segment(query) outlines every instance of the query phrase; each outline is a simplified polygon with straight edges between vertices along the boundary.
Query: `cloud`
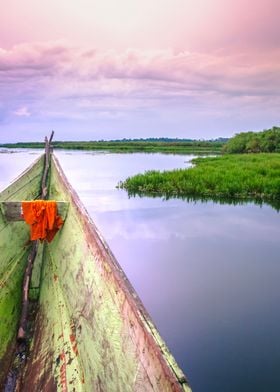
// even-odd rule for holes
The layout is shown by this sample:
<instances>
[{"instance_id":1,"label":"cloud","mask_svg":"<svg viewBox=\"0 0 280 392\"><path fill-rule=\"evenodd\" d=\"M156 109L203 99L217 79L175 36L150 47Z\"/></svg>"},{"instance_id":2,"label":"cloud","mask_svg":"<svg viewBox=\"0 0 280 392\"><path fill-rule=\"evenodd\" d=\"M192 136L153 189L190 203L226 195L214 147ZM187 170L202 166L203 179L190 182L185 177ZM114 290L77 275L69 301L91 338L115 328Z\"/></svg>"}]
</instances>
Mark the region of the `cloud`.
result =
<instances>
[{"instance_id":1,"label":"cloud","mask_svg":"<svg viewBox=\"0 0 280 392\"><path fill-rule=\"evenodd\" d=\"M29 117L31 114L26 106L24 106L17 109L17 110L12 113L16 115L16 116L25 117Z\"/></svg>"},{"instance_id":2,"label":"cloud","mask_svg":"<svg viewBox=\"0 0 280 392\"><path fill-rule=\"evenodd\" d=\"M109 94L117 92L127 95L144 85L146 90L152 90L157 86L165 94L173 96L183 91L208 91L239 95L247 93L251 95L277 92L279 85L279 70L280 50L272 50L263 54L255 53L248 53L233 55L227 55L223 52L211 54L183 52L175 53L170 50L144 51L133 49L128 49L122 52L108 51L103 52L82 48L71 47L61 43L49 43L45 44L31 43L14 46L11 50L0 49L0 82L8 87L17 82L24 87L37 85L39 90L40 85L45 82L50 82L48 90L57 87L56 83L68 85L68 94L71 90L82 94L86 88L81 91L77 91L76 87L84 84L98 82L101 87L100 94Z\"/></svg>"},{"instance_id":3,"label":"cloud","mask_svg":"<svg viewBox=\"0 0 280 392\"><path fill-rule=\"evenodd\" d=\"M122 51L105 50L101 51L88 46L74 47L62 41L43 43L26 43L14 46L10 49L0 49L0 97L2 104L1 117L11 122L10 113L41 122L53 119L89 121L114 118L120 121L133 113L135 119L143 112L146 117L157 116L173 124L175 120L166 116L177 116L177 121L201 121L200 116L218 119L227 116L232 117L247 111L251 117L261 110L274 119L278 113L280 84L280 50L272 48L264 52L249 51L229 54L222 50L210 53L184 51L127 49Z\"/></svg>"}]
</instances>

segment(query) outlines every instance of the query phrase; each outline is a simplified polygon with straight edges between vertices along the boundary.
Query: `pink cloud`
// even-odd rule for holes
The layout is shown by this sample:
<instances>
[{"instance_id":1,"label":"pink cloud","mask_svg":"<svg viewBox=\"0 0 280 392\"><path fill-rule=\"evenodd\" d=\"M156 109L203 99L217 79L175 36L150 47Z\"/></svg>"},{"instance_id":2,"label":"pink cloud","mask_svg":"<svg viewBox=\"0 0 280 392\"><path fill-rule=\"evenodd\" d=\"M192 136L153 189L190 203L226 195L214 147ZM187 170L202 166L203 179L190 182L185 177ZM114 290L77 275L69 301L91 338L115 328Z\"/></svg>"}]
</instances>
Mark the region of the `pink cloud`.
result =
<instances>
[{"instance_id":1,"label":"pink cloud","mask_svg":"<svg viewBox=\"0 0 280 392\"><path fill-rule=\"evenodd\" d=\"M244 88L248 88L266 75L268 83L271 78L270 87L275 86L275 81L279 80L279 70L280 50L272 50L263 54L255 53L247 53L235 55L227 55L223 52L212 54L183 52L175 53L170 50L145 51L129 49L122 52L108 51L102 52L70 47L58 43L36 44L30 44L18 45L9 50L0 49L0 69L3 83L7 77L12 76L16 79L21 80L25 79L27 85L32 78L38 77L42 79L51 77L76 81L109 79L122 80L140 80L161 81L179 84L187 88L196 85L200 90L199 85L203 87L205 82L215 90L216 79L225 84L243 84L247 81Z\"/></svg>"},{"instance_id":2,"label":"pink cloud","mask_svg":"<svg viewBox=\"0 0 280 392\"><path fill-rule=\"evenodd\" d=\"M187 121L184 117L186 111L191 117L199 116L215 118L239 114L241 109L250 113L262 111L274 118L278 112L280 81L280 50L272 49L263 53L254 51L235 54L230 54L220 50L214 53L192 52L175 52L171 50L150 50L128 49L123 51L97 50L90 47L74 47L61 42L27 43L15 46L10 49L0 49L0 98L3 103L1 113L1 117L11 122L10 113L23 118L31 117L41 121L56 118L90 122L97 118L123 118L133 113L146 112L157 117L173 110L179 121Z\"/></svg>"},{"instance_id":3,"label":"pink cloud","mask_svg":"<svg viewBox=\"0 0 280 392\"><path fill-rule=\"evenodd\" d=\"M23 106L19 108L15 111L12 113L15 114L16 116L25 117L29 117L31 114L26 106Z\"/></svg>"}]
</instances>

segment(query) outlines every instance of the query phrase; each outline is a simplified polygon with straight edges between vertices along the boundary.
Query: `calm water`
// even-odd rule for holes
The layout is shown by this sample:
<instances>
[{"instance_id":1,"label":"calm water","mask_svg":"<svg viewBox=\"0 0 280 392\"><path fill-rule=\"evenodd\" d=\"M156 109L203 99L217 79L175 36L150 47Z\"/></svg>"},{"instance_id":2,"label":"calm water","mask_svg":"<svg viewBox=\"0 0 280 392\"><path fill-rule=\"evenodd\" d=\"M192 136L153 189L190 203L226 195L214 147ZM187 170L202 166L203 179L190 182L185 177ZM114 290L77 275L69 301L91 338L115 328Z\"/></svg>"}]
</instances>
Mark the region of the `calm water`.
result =
<instances>
[{"instance_id":1,"label":"calm water","mask_svg":"<svg viewBox=\"0 0 280 392\"><path fill-rule=\"evenodd\" d=\"M279 313L280 293L280 214L268 206L259 207L251 203L237 206L175 200L164 201L160 199L138 198L128 198L126 192L115 188L117 182L135 173L150 169L171 169L177 167L188 167L191 156L178 156L155 154L99 154L61 151L56 153L70 181L75 188L145 305L176 359L188 377L194 392L261 391L278 392L280 388L280 317ZM25 151L12 154L0 153L0 188L5 186L39 154L35 151Z\"/></svg>"}]
</instances>

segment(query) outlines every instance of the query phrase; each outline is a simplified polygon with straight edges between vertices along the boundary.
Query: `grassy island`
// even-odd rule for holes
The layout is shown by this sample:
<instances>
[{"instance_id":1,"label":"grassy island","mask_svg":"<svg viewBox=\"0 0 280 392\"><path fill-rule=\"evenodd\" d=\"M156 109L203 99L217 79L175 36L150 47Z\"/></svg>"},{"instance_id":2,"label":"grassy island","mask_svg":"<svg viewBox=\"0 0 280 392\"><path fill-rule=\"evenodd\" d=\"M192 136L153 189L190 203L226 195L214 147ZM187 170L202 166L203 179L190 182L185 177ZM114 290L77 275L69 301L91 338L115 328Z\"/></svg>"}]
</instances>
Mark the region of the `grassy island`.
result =
<instances>
[{"instance_id":1,"label":"grassy island","mask_svg":"<svg viewBox=\"0 0 280 392\"><path fill-rule=\"evenodd\" d=\"M127 190L130 195L139 195L160 196L165 198L176 197L193 199L197 198L229 201L252 200L259 203L265 202L271 205L278 210L280 209L280 153L261 153L259 154L238 154L226 155L215 157L197 158L192 161L196 165L192 168L161 172L155 171L149 171L143 174L139 174L129 178L119 184L118 186Z\"/></svg>"}]
</instances>

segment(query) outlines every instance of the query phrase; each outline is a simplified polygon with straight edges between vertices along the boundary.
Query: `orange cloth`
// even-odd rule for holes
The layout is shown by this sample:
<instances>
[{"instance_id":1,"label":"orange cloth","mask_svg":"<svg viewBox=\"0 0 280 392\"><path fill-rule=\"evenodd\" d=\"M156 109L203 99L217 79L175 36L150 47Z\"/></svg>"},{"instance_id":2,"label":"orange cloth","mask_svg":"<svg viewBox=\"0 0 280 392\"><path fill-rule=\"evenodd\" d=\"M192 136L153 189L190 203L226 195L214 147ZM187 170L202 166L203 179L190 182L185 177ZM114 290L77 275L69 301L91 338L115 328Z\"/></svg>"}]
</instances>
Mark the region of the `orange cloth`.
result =
<instances>
[{"instance_id":1,"label":"orange cloth","mask_svg":"<svg viewBox=\"0 0 280 392\"><path fill-rule=\"evenodd\" d=\"M48 200L34 200L32 201L23 201L22 204L23 216L26 223L30 225L31 229L31 240L36 240L38 239L43 240L47 239L48 242L51 242L57 232L63 224L63 220L57 213L57 206L56 201Z\"/></svg>"}]
</instances>

